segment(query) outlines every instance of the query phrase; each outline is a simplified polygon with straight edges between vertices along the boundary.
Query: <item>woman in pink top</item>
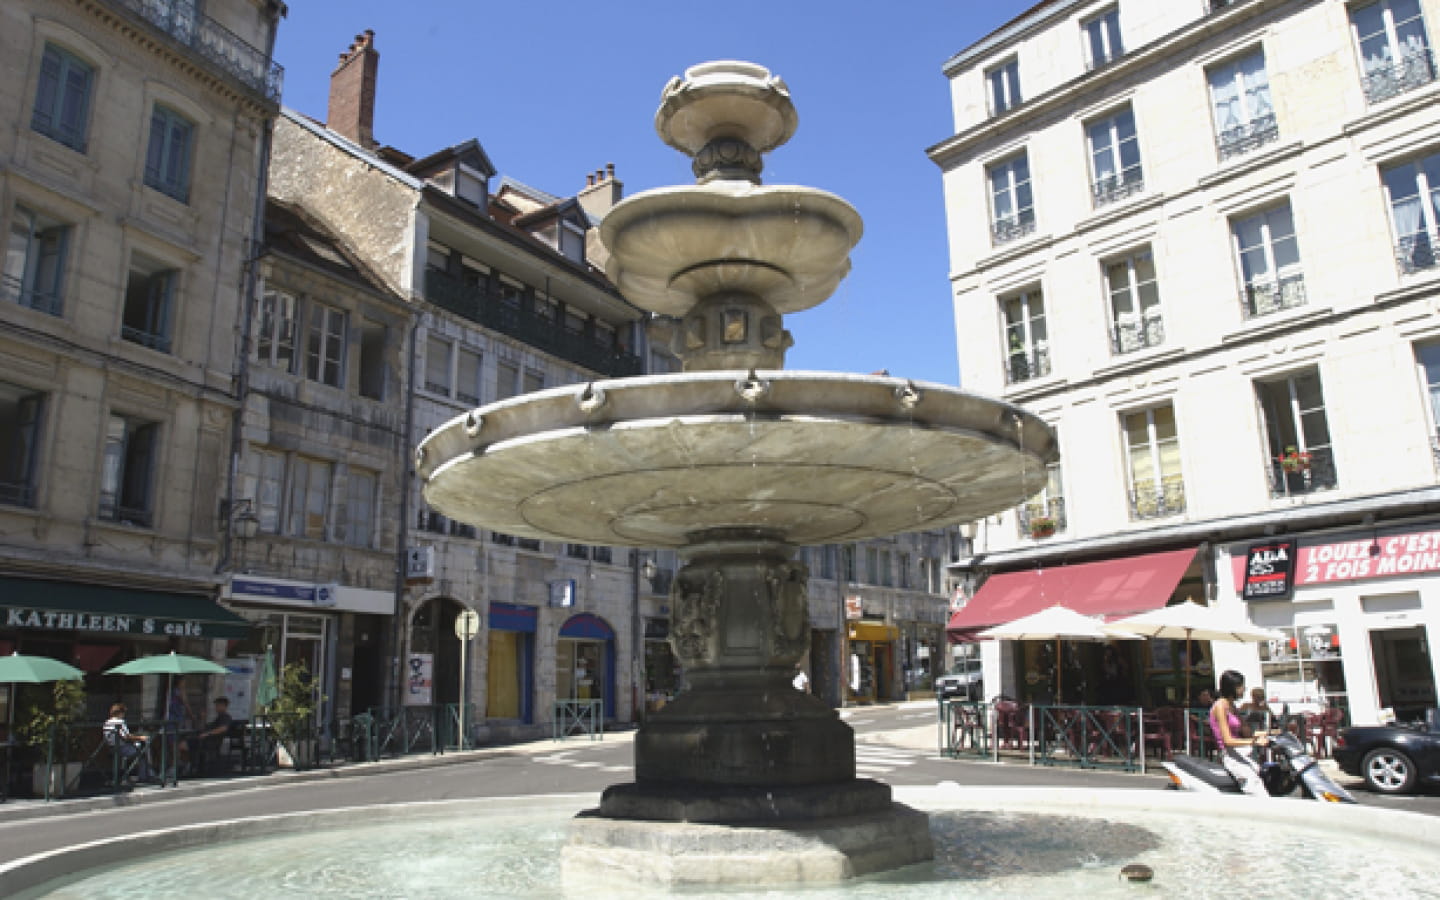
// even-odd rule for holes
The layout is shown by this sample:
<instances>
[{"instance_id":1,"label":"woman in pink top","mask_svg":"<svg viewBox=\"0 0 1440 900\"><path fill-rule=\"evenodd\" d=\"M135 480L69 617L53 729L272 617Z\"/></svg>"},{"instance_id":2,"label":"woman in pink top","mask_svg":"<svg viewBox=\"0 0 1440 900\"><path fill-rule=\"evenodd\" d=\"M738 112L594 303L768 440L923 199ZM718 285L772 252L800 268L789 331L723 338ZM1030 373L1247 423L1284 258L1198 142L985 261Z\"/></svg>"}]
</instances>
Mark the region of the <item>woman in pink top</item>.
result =
<instances>
[{"instance_id":1,"label":"woman in pink top","mask_svg":"<svg viewBox=\"0 0 1440 900\"><path fill-rule=\"evenodd\" d=\"M1249 795L1264 797L1268 796L1251 751L1255 747L1262 747L1269 743L1269 736L1261 734L1253 738L1241 736L1241 719L1237 711L1236 703L1244 694L1244 676L1237 671L1227 670L1221 675L1219 685L1219 699L1210 707L1209 724L1220 751L1220 763L1238 782L1243 792Z\"/></svg>"}]
</instances>

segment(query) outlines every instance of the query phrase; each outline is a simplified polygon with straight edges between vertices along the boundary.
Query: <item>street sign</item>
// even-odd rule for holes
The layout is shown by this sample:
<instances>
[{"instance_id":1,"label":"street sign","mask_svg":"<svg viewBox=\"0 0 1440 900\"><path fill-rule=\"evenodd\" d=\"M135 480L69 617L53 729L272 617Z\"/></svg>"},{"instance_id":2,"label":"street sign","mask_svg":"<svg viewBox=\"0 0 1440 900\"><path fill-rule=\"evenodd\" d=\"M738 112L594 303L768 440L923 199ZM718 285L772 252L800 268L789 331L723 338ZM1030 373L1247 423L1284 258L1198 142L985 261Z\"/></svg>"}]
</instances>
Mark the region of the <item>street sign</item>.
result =
<instances>
[{"instance_id":1,"label":"street sign","mask_svg":"<svg viewBox=\"0 0 1440 900\"><path fill-rule=\"evenodd\" d=\"M474 638L479 631L480 623L480 616L476 611L467 609L457 615L454 626L456 637L463 641L467 641Z\"/></svg>"}]
</instances>

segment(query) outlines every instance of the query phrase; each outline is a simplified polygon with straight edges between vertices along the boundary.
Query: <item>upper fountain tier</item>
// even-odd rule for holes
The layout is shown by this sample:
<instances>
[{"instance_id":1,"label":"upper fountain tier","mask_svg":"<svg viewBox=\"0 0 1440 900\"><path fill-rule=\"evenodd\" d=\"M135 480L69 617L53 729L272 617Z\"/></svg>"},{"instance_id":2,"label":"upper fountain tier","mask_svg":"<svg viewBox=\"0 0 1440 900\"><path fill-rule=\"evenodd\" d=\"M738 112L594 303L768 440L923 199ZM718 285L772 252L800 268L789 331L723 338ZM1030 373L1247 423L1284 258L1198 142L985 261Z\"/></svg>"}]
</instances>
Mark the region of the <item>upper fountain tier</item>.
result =
<instances>
[{"instance_id":1,"label":"upper fountain tier","mask_svg":"<svg viewBox=\"0 0 1440 900\"><path fill-rule=\"evenodd\" d=\"M679 330L656 336L669 340L688 370L780 368L791 340L782 323L782 314L806 310L826 300L849 271L849 254L864 229L856 210L834 194L808 187L761 185L762 155L786 142L799 122L786 85L761 65L723 60L695 66L666 85L656 117L656 131L667 144L691 156L698 184L646 190L620 203L603 220L600 236L612 256L606 273L628 299L641 308L680 320Z\"/></svg>"}]
</instances>

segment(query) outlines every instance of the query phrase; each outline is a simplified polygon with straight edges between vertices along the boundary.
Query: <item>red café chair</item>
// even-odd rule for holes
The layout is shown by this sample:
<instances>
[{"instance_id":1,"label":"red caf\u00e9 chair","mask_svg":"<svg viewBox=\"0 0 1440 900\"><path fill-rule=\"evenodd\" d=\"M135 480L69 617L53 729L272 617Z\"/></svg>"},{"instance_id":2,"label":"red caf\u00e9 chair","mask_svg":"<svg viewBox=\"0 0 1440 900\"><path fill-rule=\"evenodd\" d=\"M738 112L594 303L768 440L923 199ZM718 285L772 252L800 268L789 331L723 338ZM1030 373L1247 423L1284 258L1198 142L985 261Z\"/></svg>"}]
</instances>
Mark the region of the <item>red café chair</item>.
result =
<instances>
[{"instance_id":1,"label":"red caf\u00e9 chair","mask_svg":"<svg viewBox=\"0 0 1440 900\"><path fill-rule=\"evenodd\" d=\"M1302 739L1310 748L1315 758L1322 759L1328 756L1331 743L1338 740L1338 731L1342 716L1342 710L1338 707L1331 706L1319 712L1305 715L1302 726Z\"/></svg>"},{"instance_id":2,"label":"red caf\u00e9 chair","mask_svg":"<svg viewBox=\"0 0 1440 900\"><path fill-rule=\"evenodd\" d=\"M1160 710L1146 712L1144 718L1142 731L1146 752L1153 752L1162 760L1173 760L1174 749L1172 743L1172 734L1168 725L1159 714Z\"/></svg>"},{"instance_id":3,"label":"red caf\u00e9 chair","mask_svg":"<svg viewBox=\"0 0 1440 900\"><path fill-rule=\"evenodd\" d=\"M997 743L1010 749L1021 749L1029 744L1028 710L1017 702L1012 700L1002 700L995 703L997 722Z\"/></svg>"}]
</instances>

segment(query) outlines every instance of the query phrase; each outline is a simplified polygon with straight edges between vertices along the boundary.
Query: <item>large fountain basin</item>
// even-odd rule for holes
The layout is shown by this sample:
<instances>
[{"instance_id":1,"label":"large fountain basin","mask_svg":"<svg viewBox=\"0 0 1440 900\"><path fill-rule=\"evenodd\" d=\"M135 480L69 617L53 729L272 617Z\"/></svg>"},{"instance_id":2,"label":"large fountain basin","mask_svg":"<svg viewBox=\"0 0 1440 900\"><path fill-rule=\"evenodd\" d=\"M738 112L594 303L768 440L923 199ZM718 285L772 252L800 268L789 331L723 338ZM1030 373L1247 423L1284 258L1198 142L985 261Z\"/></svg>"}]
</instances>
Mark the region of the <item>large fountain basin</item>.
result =
<instances>
[{"instance_id":1,"label":"large fountain basin","mask_svg":"<svg viewBox=\"0 0 1440 900\"><path fill-rule=\"evenodd\" d=\"M624 379L553 389L484 406L442 426L421 444L417 465L428 503L446 515L514 535L597 545L682 548L698 533L718 527L773 531L796 545L859 540L965 521L1017 503L1034 492L1057 453L1054 434L1036 417L1008 404L950 387L881 377L808 372L709 372Z\"/></svg>"}]
</instances>

